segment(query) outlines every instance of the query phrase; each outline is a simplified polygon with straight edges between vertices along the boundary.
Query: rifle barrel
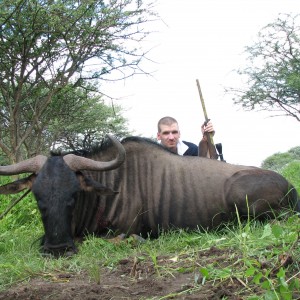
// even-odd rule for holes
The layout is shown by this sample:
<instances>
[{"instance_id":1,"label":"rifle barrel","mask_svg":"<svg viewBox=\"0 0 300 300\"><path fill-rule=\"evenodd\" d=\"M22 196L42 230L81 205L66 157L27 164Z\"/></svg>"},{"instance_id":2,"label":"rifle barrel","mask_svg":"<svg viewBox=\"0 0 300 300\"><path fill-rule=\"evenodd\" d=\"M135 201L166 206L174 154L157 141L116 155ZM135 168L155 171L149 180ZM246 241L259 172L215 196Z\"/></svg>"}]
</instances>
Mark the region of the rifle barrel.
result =
<instances>
[{"instance_id":1,"label":"rifle barrel","mask_svg":"<svg viewBox=\"0 0 300 300\"><path fill-rule=\"evenodd\" d=\"M204 114L205 120L207 122L209 121L206 109L204 100L201 89L200 84L198 79L196 79L196 81L197 85L200 98Z\"/></svg>"},{"instance_id":2,"label":"rifle barrel","mask_svg":"<svg viewBox=\"0 0 300 300\"><path fill-rule=\"evenodd\" d=\"M213 139L213 134L209 132L205 132L204 135L206 136L208 147L208 151L211 158L216 159L218 158L218 154L217 154ZM199 80L197 78L196 81L200 98L202 105L203 110L206 124L210 121L209 120L206 109L205 105L204 100L200 86Z\"/></svg>"}]
</instances>

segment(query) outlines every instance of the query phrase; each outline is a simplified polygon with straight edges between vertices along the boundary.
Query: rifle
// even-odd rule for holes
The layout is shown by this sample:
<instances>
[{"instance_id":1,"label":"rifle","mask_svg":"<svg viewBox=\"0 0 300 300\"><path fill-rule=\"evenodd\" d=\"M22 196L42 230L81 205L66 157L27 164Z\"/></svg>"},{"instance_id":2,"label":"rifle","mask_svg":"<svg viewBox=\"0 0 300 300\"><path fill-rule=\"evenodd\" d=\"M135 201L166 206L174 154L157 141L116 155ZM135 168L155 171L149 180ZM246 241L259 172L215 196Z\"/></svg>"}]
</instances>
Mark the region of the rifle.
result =
<instances>
[{"instance_id":1,"label":"rifle","mask_svg":"<svg viewBox=\"0 0 300 300\"><path fill-rule=\"evenodd\" d=\"M223 144L219 143L215 145L213 139L213 134L209 132L205 132L203 137L199 144L199 156L206 157L208 157L212 159L218 159L219 156L222 162L224 160L222 152L222 145ZM210 120L208 117L204 101L198 78L196 81L200 98L202 105L203 110L205 119L204 125L208 125L207 124Z\"/></svg>"},{"instance_id":2,"label":"rifle","mask_svg":"<svg viewBox=\"0 0 300 300\"><path fill-rule=\"evenodd\" d=\"M222 151L222 144L220 143L216 144L215 145L216 148L221 161L226 162L224 159Z\"/></svg>"}]
</instances>

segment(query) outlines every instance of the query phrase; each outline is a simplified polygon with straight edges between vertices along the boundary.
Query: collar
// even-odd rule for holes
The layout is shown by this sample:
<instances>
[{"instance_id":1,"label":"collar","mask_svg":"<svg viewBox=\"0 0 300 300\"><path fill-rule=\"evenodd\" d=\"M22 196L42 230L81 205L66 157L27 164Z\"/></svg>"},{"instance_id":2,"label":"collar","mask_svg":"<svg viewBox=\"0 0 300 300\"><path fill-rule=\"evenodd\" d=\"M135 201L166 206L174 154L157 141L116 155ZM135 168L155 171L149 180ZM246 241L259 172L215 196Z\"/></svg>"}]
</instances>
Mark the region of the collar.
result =
<instances>
[{"instance_id":1,"label":"collar","mask_svg":"<svg viewBox=\"0 0 300 300\"><path fill-rule=\"evenodd\" d=\"M178 155L182 155L187 151L189 147L184 143L183 142L183 141L179 139L177 145L177 151Z\"/></svg>"}]
</instances>

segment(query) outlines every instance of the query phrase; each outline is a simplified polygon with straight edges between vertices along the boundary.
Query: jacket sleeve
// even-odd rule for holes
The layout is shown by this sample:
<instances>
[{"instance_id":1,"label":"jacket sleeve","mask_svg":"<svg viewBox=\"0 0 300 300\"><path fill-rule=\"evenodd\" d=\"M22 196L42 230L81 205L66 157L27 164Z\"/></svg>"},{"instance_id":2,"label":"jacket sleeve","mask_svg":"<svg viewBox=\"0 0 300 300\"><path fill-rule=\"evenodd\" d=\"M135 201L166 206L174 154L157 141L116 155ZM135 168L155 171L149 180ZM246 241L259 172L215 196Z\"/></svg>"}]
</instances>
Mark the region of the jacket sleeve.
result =
<instances>
[{"instance_id":1,"label":"jacket sleeve","mask_svg":"<svg viewBox=\"0 0 300 300\"><path fill-rule=\"evenodd\" d=\"M184 143L189 147L183 155L186 156L198 156L198 146L192 143L184 141L181 141Z\"/></svg>"}]
</instances>

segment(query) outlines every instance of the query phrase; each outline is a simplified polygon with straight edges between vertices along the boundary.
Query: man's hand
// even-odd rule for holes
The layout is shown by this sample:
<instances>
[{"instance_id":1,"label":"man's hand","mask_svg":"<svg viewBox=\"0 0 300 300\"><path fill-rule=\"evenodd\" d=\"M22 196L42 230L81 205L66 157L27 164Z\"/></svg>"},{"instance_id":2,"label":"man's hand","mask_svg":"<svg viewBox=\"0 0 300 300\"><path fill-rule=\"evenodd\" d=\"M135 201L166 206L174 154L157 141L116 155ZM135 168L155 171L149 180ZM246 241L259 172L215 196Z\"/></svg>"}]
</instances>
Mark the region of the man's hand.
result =
<instances>
[{"instance_id":1,"label":"man's hand","mask_svg":"<svg viewBox=\"0 0 300 300\"><path fill-rule=\"evenodd\" d=\"M209 119L208 122L204 122L202 126L201 127L202 134L204 134L206 132L212 133L213 136L215 134L215 130L214 130L212 122Z\"/></svg>"}]
</instances>

